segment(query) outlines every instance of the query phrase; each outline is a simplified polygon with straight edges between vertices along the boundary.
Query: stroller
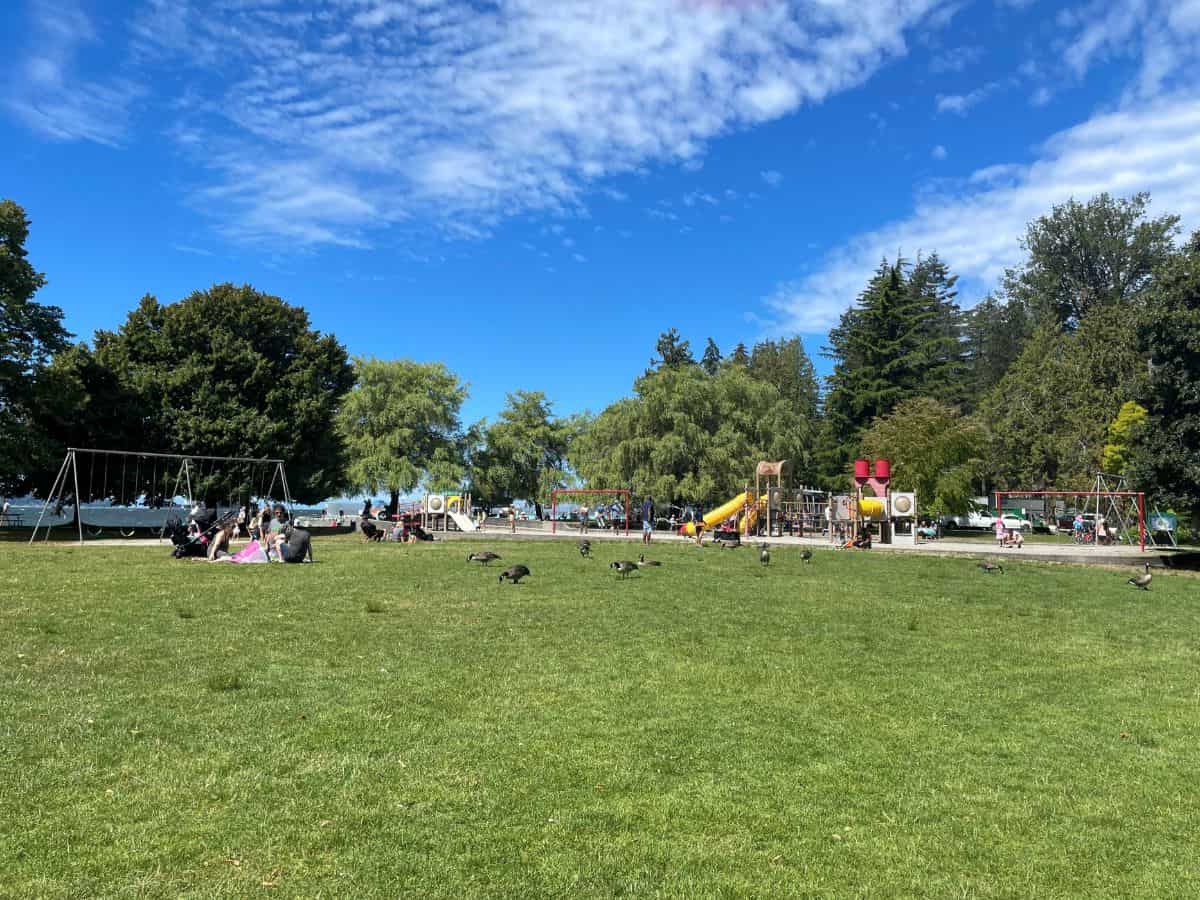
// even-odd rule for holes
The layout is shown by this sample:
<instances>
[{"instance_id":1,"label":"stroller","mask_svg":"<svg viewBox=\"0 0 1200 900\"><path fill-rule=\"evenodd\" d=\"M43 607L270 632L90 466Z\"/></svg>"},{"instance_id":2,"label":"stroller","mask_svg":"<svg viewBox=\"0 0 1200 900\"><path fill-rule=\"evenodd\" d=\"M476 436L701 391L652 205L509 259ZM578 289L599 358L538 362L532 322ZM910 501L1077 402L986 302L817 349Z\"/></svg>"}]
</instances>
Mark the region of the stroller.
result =
<instances>
[{"instance_id":1,"label":"stroller","mask_svg":"<svg viewBox=\"0 0 1200 900\"><path fill-rule=\"evenodd\" d=\"M218 518L215 513L208 515L203 512L194 512L189 518L191 523L186 527L177 519L169 522L165 533L171 539L173 546L171 556L176 559L203 557L207 555L208 547L215 532L226 524L236 520L237 511L232 511Z\"/></svg>"}]
</instances>

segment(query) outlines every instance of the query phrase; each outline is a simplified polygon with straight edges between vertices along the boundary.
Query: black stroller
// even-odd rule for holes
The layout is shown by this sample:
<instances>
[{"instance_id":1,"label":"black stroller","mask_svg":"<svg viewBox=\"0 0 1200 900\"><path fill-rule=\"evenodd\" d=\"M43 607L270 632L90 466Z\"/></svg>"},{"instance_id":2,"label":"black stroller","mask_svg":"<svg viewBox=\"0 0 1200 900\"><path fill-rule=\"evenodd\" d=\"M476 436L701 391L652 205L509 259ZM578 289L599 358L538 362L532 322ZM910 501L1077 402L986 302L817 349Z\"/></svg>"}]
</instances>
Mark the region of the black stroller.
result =
<instances>
[{"instance_id":1,"label":"black stroller","mask_svg":"<svg viewBox=\"0 0 1200 900\"><path fill-rule=\"evenodd\" d=\"M232 510L219 518L213 510L200 510L193 513L189 518L190 524L186 526L177 519L169 522L164 534L171 539L173 546L171 557L178 559L206 557L210 542L217 530L236 519L238 513Z\"/></svg>"}]
</instances>

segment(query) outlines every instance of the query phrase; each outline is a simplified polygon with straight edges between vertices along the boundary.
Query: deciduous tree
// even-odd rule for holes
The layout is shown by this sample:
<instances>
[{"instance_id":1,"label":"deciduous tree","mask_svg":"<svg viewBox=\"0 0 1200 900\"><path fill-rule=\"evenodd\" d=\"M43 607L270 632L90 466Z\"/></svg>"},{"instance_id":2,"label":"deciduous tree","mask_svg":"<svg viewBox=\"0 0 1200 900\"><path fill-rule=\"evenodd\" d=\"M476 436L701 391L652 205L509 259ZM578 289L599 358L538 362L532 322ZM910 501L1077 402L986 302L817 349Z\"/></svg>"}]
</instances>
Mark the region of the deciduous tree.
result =
<instances>
[{"instance_id":1,"label":"deciduous tree","mask_svg":"<svg viewBox=\"0 0 1200 900\"><path fill-rule=\"evenodd\" d=\"M63 313L58 307L40 304L32 298L47 281L29 262L25 248L30 224L22 207L10 199L0 202L0 491L5 492L28 488L31 474L46 465L53 454L52 445L35 420L39 382L52 355L66 347L70 336L61 324Z\"/></svg>"},{"instance_id":2,"label":"deciduous tree","mask_svg":"<svg viewBox=\"0 0 1200 900\"><path fill-rule=\"evenodd\" d=\"M391 496L391 507L394 511L399 497L423 484L436 489L457 487L464 475L459 413L467 394L466 386L441 363L421 363L406 359L384 360L367 357L354 359L355 382L336 417L337 430L345 444L347 477L352 487L370 493L387 490Z\"/></svg>"}]
</instances>

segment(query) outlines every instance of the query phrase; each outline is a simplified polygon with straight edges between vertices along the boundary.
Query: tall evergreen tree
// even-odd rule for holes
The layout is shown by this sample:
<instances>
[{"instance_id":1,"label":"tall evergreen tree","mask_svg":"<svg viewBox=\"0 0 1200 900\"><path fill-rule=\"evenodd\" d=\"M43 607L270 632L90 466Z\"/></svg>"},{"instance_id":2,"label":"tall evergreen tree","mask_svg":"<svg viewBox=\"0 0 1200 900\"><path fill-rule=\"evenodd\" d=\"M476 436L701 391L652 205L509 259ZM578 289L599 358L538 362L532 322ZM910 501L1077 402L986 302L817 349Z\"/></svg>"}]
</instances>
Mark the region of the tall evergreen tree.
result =
<instances>
[{"instance_id":1,"label":"tall evergreen tree","mask_svg":"<svg viewBox=\"0 0 1200 900\"><path fill-rule=\"evenodd\" d=\"M713 339L708 337L704 353L701 360L701 366L709 376L716 375L719 370L722 357L719 348Z\"/></svg>"},{"instance_id":2,"label":"tall evergreen tree","mask_svg":"<svg viewBox=\"0 0 1200 900\"><path fill-rule=\"evenodd\" d=\"M1144 394L1151 420L1140 430L1129 472L1138 488L1152 492L1163 508L1174 507L1178 512L1191 514L1193 527L1200 525L1200 230L1193 235L1186 248L1159 271L1151 301L1143 312L1137 327L1138 346L1151 360L1148 388Z\"/></svg>"},{"instance_id":3,"label":"tall evergreen tree","mask_svg":"<svg viewBox=\"0 0 1200 900\"><path fill-rule=\"evenodd\" d=\"M1003 299L994 294L990 294L965 315L965 333L968 368L967 380L968 405L973 406L1000 380L1019 356L1033 329L1033 320L1025 303L1018 297L1010 296Z\"/></svg>"},{"instance_id":4,"label":"tall evergreen tree","mask_svg":"<svg viewBox=\"0 0 1200 900\"><path fill-rule=\"evenodd\" d=\"M756 344L750 354L748 369L751 376L773 385L785 400L790 403L798 414L807 418L817 417L819 387L812 362L805 351L799 336L775 341L764 341Z\"/></svg>"},{"instance_id":5,"label":"tall evergreen tree","mask_svg":"<svg viewBox=\"0 0 1200 900\"><path fill-rule=\"evenodd\" d=\"M651 368L677 368L695 363L690 347L690 342L682 339L677 330L673 326L668 331L661 333L656 343L657 358L651 360Z\"/></svg>"}]
</instances>

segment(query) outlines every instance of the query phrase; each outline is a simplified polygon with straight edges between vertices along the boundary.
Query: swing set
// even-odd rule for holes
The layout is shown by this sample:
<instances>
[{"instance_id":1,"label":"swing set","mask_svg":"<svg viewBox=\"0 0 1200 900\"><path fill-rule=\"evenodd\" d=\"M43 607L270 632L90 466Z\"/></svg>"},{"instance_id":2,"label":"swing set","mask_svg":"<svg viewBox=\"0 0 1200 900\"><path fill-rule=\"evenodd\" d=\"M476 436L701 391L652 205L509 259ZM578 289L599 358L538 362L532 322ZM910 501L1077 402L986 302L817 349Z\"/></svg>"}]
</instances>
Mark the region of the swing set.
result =
<instances>
[{"instance_id":1,"label":"swing set","mask_svg":"<svg viewBox=\"0 0 1200 900\"><path fill-rule=\"evenodd\" d=\"M130 538L139 530L157 531L161 540L168 527L185 519L197 500L206 502L224 496L224 504L215 502L218 513L232 511L255 500L270 503L278 491L290 517L293 503L283 459L253 458L78 448L69 448L40 513L29 542L34 543L45 521L45 541L54 525L75 524L82 545L85 531L95 537L110 529ZM70 518L65 518L65 509L70 508Z\"/></svg>"}]
</instances>

